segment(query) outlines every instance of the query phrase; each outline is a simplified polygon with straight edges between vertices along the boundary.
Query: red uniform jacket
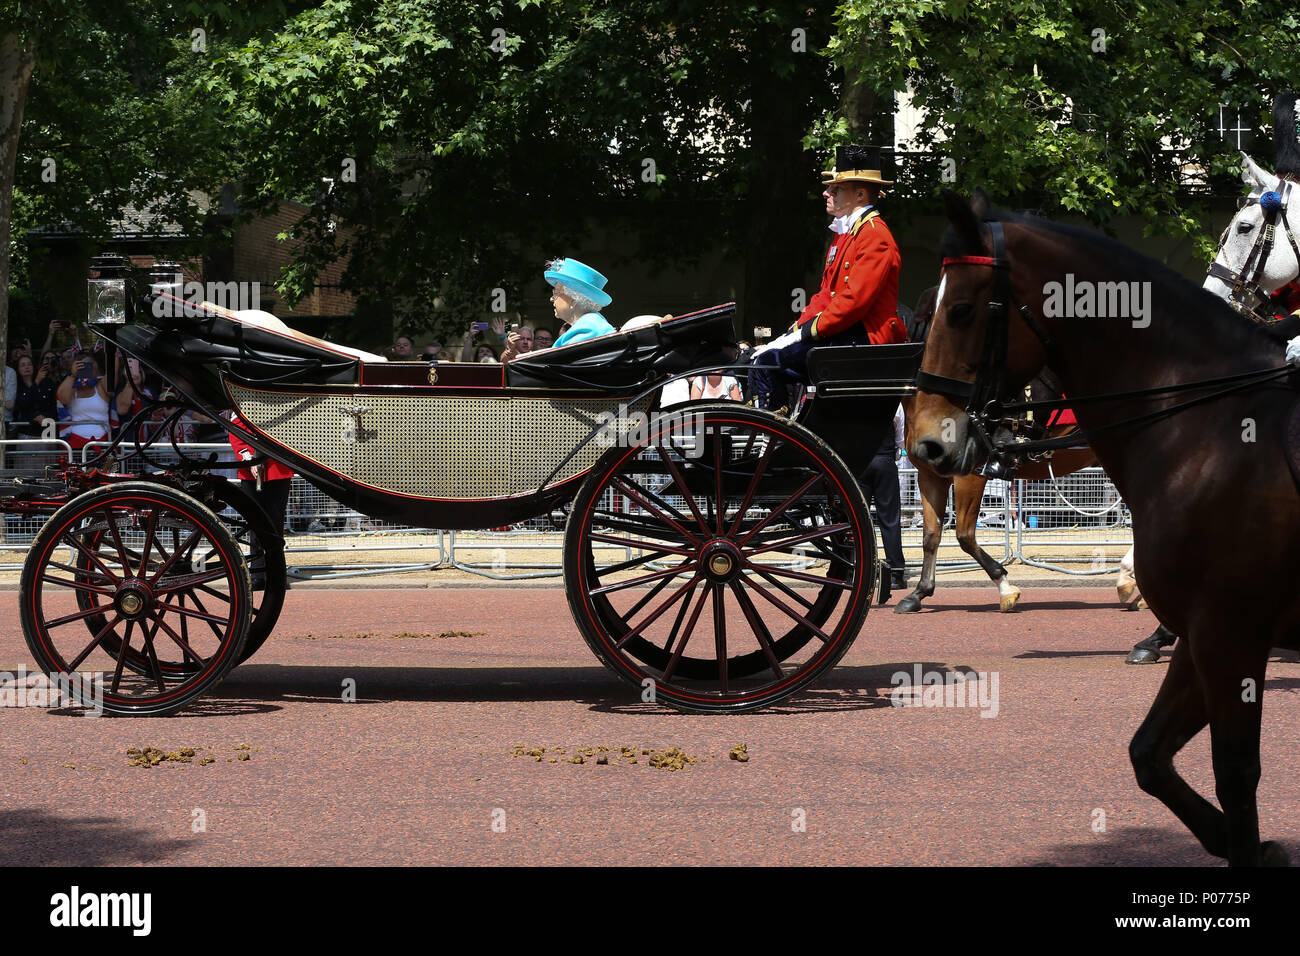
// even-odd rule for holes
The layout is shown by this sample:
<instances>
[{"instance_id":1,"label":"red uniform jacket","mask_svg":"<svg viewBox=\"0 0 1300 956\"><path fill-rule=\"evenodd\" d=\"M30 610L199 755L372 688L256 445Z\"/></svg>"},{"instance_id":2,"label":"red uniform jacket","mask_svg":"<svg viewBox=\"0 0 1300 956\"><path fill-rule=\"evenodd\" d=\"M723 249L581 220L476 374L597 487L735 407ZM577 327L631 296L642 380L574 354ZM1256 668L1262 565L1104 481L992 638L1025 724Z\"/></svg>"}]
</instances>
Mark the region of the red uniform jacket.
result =
<instances>
[{"instance_id":1,"label":"red uniform jacket","mask_svg":"<svg viewBox=\"0 0 1300 956\"><path fill-rule=\"evenodd\" d=\"M1271 301L1274 313L1279 316L1286 316L1300 311L1300 279L1283 287L1272 294Z\"/></svg>"},{"instance_id":2,"label":"red uniform jacket","mask_svg":"<svg viewBox=\"0 0 1300 956\"><path fill-rule=\"evenodd\" d=\"M829 247L820 289L800 315L797 324L802 325L815 319L815 338L825 339L863 326L872 344L900 343L906 340L906 329L897 315L898 290L901 257L893 235L875 210L869 210L861 216L850 230L837 236Z\"/></svg>"},{"instance_id":3,"label":"red uniform jacket","mask_svg":"<svg viewBox=\"0 0 1300 956\"><path fill-rule=\"evenodd\" d=\"M264 480L271 481L289 479L294 477L294 471L288 467L273 459L267 459ZM257 455L256 451L233 432L229 432L228 439L233 451L242 460L247 460ZM255 480L250 467L241 467L238 472L238 477L242 480ZM238 424L243 424L237 416L233 416L232 421Z\"/></svg>"}]
</instances>

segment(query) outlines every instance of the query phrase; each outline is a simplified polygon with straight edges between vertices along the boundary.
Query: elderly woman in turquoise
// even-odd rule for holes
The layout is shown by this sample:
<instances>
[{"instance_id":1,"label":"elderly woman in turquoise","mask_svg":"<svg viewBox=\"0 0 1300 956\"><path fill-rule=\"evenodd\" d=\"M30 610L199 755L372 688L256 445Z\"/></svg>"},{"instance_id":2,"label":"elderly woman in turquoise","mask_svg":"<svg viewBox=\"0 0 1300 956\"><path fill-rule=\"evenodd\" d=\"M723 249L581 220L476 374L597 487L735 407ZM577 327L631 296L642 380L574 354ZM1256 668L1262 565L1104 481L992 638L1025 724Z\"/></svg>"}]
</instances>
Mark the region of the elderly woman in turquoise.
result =
<instances>
[{"instance_id":1,"label":"elderly woman in turquoise","mask_svg":"<svg viewBox=\"0 0 1300 956\"><path fill-rule=\"evenodd\" d=\"M556 317L569 326L553 344L557 348L613 332L615 328L599 313L600 309L610 304L612 298L604 289L608 279L592 268L572 258L554 260L546 265L545 280L555 288L551 298Z\"/></svg>"}]
</instances>

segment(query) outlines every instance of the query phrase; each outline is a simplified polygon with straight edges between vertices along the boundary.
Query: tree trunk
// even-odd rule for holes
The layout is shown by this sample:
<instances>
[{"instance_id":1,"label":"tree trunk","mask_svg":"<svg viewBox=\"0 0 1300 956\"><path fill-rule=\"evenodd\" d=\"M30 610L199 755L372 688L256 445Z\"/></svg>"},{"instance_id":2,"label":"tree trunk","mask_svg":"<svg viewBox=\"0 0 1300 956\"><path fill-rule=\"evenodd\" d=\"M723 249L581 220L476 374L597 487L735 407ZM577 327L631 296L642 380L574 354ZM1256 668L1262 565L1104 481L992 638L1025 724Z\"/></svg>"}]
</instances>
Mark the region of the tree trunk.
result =
<instances>
[{"instance_id":1,"label":"tree trunk","mask_svg":"<svg viewBox=\"0 0 1300 956\"><path fill-rule=\"evenodd\" d=\"M25 103L34 65L34 56L30 43L24 43L15 33L6 33L0 40L0 346L3 350L6 367L8 361L9 259L13 189L19 137ZM3 446L0 446L0 468L4 465Z\"/></svg>"},{"instance_id":2,"label":"tree trunk","mask_svg":"<svg viewBox=\"0 0 1300 956\"><path fill-rule=\"evenodd\" d=\"M816 291L820 276L820 257L831 234L819 232L817 222L825 222L816 160L801 145L809 120L798 86L768 73L757 78L749 91L753 97L752 144L753 165L749 173L744 232L740 238L745 260L744 284L739 309L740 317L739 338L752 341L754 326L769 327L774 337L785 331L797 318L799 310Z\"/></svg>"}]
</instances>

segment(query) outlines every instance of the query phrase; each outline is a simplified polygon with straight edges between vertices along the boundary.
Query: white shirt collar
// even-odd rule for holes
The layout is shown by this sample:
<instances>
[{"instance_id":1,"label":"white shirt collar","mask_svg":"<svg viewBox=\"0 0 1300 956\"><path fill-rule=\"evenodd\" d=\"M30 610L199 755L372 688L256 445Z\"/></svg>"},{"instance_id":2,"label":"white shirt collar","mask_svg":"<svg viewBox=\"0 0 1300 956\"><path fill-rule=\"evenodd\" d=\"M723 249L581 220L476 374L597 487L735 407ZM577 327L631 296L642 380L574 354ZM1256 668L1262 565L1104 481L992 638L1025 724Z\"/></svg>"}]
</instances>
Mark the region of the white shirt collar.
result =
<instances>
[{"instance_id":1,"label":"white shirt collar","mask_svg":"<svg viewBox=\"0 0 1300 956\"><path fill-rule=\"evenodd\" d=\"M871 209L871 205L859 207L846 215L833 219L829 226L830 229L837 234L842 234L851 230L854 225L861 216Z\"/></svg>"}]
</instances>

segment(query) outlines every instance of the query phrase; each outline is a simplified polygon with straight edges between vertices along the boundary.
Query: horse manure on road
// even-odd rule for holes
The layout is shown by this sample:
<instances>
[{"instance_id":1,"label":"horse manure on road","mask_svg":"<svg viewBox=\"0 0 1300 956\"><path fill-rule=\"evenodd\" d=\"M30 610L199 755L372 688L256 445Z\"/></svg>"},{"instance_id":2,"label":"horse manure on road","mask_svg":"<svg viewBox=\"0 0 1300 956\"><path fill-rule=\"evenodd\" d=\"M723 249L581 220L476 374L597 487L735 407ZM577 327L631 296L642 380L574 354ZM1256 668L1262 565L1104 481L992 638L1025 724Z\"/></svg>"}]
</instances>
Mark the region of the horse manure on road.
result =
<instances>
[{"instance_id":1,"label":"horse manure on road","mask_svg":"<svg viewBox=\"0 0 1300 956\"><path fill-rule=\"evenodd\" d=\"M673 771L688 768L700 759L675 746L662 750L653 750L628 746L610 747L603 745L587 746L568 749L559 747L548 748L516 744L511 749L511 754L516 757L530 757L536 762L583 764L592 763L599 766L617 764L638 765L641 757L650 757L648 762L651 767ZM743 744L731 752L732 759L749 760ZM738 749L745 755L739 757L735 756Z\"/></svg>"},{"instance_id":2,"label":"horse manure on road","mask_svg":"<svg viewBox=\"0 0 1300 956\"><path fill-rule=\"evenodd\" d=\"M218 757L211 754L209 747L181 747L174 751L165 751L160 748L147 746L143 748L129 748L126 752L128 759L128 766L154 767L166 762L179 763L196 763L203 767L218 761ZM227 763L234 760L247 761L251 759L251 753L262 750L247 744L241 744L232 748L235 757L227 757ZM209 753L200 756L198 751L209 751Z\"/></svg>"}]
</instances>

